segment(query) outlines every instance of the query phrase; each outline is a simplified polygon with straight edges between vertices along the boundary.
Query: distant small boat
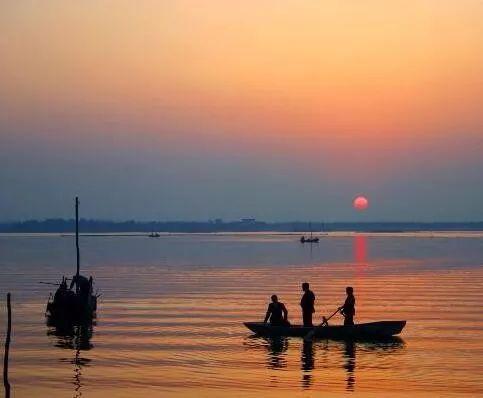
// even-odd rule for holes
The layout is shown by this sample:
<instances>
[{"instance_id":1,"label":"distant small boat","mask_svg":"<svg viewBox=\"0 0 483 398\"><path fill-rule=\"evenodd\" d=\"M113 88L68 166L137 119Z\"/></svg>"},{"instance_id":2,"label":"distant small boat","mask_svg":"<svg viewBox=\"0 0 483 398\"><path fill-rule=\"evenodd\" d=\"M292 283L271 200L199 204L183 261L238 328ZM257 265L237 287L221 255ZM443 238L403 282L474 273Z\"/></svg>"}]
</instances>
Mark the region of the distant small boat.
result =
<instances>
[{"instance_id":1,"label":"distant small boat","mask_svg":"<svg viewBox=\"0 0 483 398\"><path fill-rule=\"evenodd\" d=\"M300 238L300 242L303 244L304 243L317 243L319 242L319 238L317 237L313 237L312 227L311 223L309 223L310 235L310 237L306 238L307 237L303 236Z\"/></svg>"},{"instance_id":2,"label":"distant small boat","mask_svg":"<svg viewBox=\"0 0 483 398\"><path fill-rule=\"evenodd\" d=\"M156 232L153 232L148 235L148 236L152 238L156 238L160 237L160 234Z\"/></svg>"},{"instance_id":3,"label":"distant small boat","mask_svg":"<svg viewBox=\"0 0 483 398\"><path fill-rule=\"evenodd\" d=\"M318 338L337 339L371 339L386 338L400 334L406 324L406 321L378 321L380 322L363 323L352 326L335 325L323 326L319 326L315 328L314 336ZM258 322L245 322L244 325L250 330L256 334L262 336L276 336L303 337L313 330L315 327L306 327L301 325L281 326L275 326L268 323Z\"/></svg>"},{"instance_id":4,"label":"distant small boat","mask_svg":"<svg viewBox=\"0 0 483 398\"><path fill-rule=\"evenodd\" d=\"M303 235L300 239L300 242L303 243L317 243L319 242L319 238L318 237L312 238L314 237L306 238Z\"/></svg>"}]
</instances>

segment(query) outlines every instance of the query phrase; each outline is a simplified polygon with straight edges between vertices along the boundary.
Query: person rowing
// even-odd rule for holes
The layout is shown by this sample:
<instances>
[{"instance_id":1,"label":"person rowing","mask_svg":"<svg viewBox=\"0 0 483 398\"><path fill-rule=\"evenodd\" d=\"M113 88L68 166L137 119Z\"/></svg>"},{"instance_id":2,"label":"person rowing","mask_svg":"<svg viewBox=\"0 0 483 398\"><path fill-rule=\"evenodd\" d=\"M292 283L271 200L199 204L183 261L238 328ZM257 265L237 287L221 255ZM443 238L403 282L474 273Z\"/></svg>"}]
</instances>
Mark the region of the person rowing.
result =
<instances>
[{"instance_id":1,"label":"person rowing","mask_svg":"<svg viewBox=\"0 0 483 398\"><path fill-rule=\"evenodd\" d=\"M270 322L271 325L278 325L289 326L290 324L288 320L288 311L286 307L283 303L278 301L277 295L271 295L271 302L268 306L265 318L264 323Z\"/></svg>"},{"instance_id":2,"label":"person rowing","mask_svg":"<svg viewBox=\"0 0 483 398\"><path fill-rule=\"evenodd\" d=\"M354 324L355 306L355 298L354 294L353 289L352 287L346 287L346 292L347 296L345 301L343 305L339 308L341 313L344 317L344 326L353 326Z\"/></svg>"}]
</instances>

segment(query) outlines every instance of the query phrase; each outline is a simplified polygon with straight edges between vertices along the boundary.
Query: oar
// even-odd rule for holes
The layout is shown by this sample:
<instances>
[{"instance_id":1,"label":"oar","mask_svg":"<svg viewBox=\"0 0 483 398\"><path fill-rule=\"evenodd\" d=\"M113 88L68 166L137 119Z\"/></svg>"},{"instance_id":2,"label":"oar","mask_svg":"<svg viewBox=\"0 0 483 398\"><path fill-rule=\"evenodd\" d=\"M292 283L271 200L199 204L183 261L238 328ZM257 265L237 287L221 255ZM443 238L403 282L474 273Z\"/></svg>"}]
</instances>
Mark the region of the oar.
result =
<instances>
[{"instance_id":1,"label":"oar","mask_svg":"<svg viewBox=\"0 0 483 398\"><path fill-rule=\"evenodd\" d=\"M326 326L324 325L328 325L328 320L329 320L338 313L341 309L341 307L339 307L334 313L327 318L323 317L323 322L318 325L313 327L304 337L304 341L308 342L312 340L316 331L316 328Z\"/></svg>"},{"instance_id":2,"label":"oar","mask_svg":"<svg viewBox=\"0 0 483 398\"><path fill-rule=\"evenodd\" d=\"M46 282L40 281L37 283L43 284L56 286L60 286L62 284L60 283L56 283ZM71 278L65 278L64 277L65 281L71 280Z\"/></svg>"}]
</instances>

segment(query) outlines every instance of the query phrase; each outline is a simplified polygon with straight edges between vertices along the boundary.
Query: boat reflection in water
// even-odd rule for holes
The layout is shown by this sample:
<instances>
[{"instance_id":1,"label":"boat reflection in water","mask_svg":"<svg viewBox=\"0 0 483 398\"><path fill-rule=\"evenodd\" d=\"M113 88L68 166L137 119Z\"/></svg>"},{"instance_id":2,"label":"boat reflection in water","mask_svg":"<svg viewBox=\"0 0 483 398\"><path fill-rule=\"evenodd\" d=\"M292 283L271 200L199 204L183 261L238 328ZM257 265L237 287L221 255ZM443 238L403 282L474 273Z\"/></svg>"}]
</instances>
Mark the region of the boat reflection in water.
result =
<instances>
[{"instance_id":1,"label":"boat reflection in water","mask_svg":"<svg viewBox=\"0 0 483 398\"><path fill-rule=\"evenodd\" d=\"M74 392L73 397L82 397L82 369L90 365L91 359L85 357L83 354L93 348L91 341L94 329L95 322L88 322L75 324L67 322L54 322L48 318L47 323L48 329L46 334L50 337L54 337L54 346L63 349L72 351L72 356L61 360L72 365L74 373L72 383L74 386Z\"/></svg>"},{"instance_id":2,"label":"boat reflection in water","mask_svg":"<svg viewBox=\"0 0 483 398\"><path fill-rule=\"evenodd\" d=\"M305 389L311 389L316 377L320 378L322 382L328 381L333 373L334 363L345 371L345 389L350 392L355 391L356 381L356 352L359 351L365 355L364 365L360 367L360 372L379 367L378 360L402 350L405 344L401 338L397 337L375 340L360 341L348 340L325 340L305 341L300 339L285 337L263 337L252 335L247 338L245 346L251 349L256 349L265 351L267 355L266 365L268 369L274 370L289 369L292 365L293 352L290 348L300 347L300 355L301 387Z\"/></svg>"}]
</instances>

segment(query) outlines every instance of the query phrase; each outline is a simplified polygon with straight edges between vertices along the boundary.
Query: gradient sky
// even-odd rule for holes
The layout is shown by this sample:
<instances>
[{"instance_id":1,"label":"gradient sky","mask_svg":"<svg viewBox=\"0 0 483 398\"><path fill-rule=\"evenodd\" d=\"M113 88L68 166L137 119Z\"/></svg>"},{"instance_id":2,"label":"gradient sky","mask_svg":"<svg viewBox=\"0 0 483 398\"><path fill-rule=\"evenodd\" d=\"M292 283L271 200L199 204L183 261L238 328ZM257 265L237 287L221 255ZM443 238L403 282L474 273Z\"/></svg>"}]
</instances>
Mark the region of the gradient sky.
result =
<instances>
[{"instance_id":1,"label":"gradient sky","mask_svg":"<svg viewBox=\"0 0 483 398\"><path fill-rule=\"evenodd\" d=\"M476 0L361 1L349 0L344 2L263 0L251 1L147 1L107 0L64 1L5 0L0 5L0 182L0 220L72 216L73 195L80 195L83 217L111 219L191 219L255 217L266 220L400 220L404 221L483 220L483 2ZM372 207L364 214L356 213L351 207L352 198L359 193L367 194Z\"/></svg>"}]
</instances>

